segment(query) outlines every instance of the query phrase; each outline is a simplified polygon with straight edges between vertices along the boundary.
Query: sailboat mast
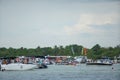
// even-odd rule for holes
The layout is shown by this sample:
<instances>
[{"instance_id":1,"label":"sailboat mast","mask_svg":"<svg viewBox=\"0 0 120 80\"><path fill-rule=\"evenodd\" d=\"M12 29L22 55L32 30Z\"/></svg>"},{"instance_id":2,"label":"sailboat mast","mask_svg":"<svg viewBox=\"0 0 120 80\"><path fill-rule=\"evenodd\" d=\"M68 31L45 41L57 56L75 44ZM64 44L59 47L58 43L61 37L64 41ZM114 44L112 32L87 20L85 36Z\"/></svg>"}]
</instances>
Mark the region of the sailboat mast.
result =
<instances>
[{"instance_id":1,"label":"sailboat mast","mask_svg":"<svg viewBox=\"0 0 120 80\"><path fill-rule=\"evenodd\" d=\"M75 53L73 47L71 47L71 49L74 56Z\"/></svg>"}]
</instances>

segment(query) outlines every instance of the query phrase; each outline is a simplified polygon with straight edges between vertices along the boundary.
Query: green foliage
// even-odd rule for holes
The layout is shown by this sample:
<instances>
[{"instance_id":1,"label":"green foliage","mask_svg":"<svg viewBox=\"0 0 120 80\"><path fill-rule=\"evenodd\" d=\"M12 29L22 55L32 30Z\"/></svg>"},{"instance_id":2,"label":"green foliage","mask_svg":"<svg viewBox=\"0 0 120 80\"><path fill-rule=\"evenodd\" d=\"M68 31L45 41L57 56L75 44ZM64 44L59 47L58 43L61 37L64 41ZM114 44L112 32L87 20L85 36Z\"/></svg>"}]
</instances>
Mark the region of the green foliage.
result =
<instances>
[{"instance_id":1,"label":"green foliage","mask_svg":"<svg viewBox=\"0 0 120 80\"><path fill-rule=\"evenodd\" d=\"M83 55L82 52L82 50L83 46L75 44L71 45L68 45L64 47L62 46L56 46L56 44L53 48L51 47L46 47L42 48L38 46L37 48L33 49L34 48L29 48L29 49L21 47L22 48L15 49L11 47L7 49L7 48L4 47L0 48L0 57L9 57L24 56L45 56L49 55L54 56L78 56ZM98 44L96 44L96 45L91 48L92 49L87 49L87 56L88 58L97 59L105 56L113 58L115 56L119 56L120 54L120 45L117 45L117 46L113 48L114 47L107 47L109 48L102 47ZM72 52L74 51L74 53ZM72 50L73 48L73 51Z\"/></svg>"}]
</instances>

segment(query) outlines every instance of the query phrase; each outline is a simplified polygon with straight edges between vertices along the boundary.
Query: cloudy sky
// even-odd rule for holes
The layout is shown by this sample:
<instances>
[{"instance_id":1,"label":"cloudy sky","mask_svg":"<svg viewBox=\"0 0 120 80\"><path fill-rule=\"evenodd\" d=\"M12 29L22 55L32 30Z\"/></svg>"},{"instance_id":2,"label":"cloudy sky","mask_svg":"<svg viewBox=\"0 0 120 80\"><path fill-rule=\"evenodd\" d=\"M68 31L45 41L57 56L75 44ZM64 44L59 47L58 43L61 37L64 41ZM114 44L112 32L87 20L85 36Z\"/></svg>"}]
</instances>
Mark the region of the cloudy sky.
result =
<instances>
[{"instance_id":1,"label":"cloudy sky","mask_svg":"<svg viewBox=\"0 0 120 80\"><path fill-rule=\"evenodd\" d=\"M10 47L17 48L21 47L32 48L36 48L37 46L44 47L48 47L48 46L52 47L55 45L61 45L65 46L71 44L75 44L82 45L89 48L93 47L95 44L99 44L103 47L107 47L111 46L113 47L119 44L120 44L120 0L0 0L0 47L5 47L9 48Z\"/></svg>"}]
</instances>

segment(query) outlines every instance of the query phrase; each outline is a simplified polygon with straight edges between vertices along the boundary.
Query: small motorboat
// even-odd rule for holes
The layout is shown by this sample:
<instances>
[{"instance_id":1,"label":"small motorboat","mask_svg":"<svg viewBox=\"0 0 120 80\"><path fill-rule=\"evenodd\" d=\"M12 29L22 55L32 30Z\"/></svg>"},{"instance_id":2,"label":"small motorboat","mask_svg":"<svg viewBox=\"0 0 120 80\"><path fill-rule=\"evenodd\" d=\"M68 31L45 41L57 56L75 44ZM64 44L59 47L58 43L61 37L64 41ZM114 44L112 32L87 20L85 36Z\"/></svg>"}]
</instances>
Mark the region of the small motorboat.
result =
<instances>
[{"instance_id":1,"label":"small motorboat","mask_svg":"<svg viewBox=\"0 0 120 80\"><path fill-rule=\"evenodd\" d=\"M35 68L40 69L48 68L48 66L47 65L43 63L41 64L37 63L36 65L38 66Z\"/></svg>"},{"instance_id":2,"label":"small motorboat","mask_svg":"<svg viewBox=\"0 0 120 80\"><path fill-rule=\"evenodd\" d=\"M30 64L17 63L11 63L9 64L2 64L1 66L1 70L28 70L36 68L36 65Z\"/></svg>"}]
</instances>

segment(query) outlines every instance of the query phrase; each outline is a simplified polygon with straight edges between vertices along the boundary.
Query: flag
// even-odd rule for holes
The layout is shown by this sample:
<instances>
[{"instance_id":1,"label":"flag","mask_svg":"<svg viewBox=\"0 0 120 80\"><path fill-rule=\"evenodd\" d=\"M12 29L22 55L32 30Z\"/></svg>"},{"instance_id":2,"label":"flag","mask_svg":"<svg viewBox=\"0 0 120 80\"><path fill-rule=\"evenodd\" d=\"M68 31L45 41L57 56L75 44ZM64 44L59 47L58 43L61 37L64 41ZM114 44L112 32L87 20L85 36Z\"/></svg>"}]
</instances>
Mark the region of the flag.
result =
<instances>
[{"instance_id":1,"label":"flag","mask_svg":"<svg viewBox=\"0 0 120 80\"><path fill-rule=\"evenodd\" d=\"M87 55L87 49L86 48L82 48L81 54L83 55Z\"/></svg>"},{"instance_id":2,"label":"flag","mask_svg":"<svg viewBox=\"0 0 120 80\"><path fill-rule=\"evenodd\" d=\"M87 55L87 50L88 49L84 48L84 55Z\"/></svg>"}]
</instances>

